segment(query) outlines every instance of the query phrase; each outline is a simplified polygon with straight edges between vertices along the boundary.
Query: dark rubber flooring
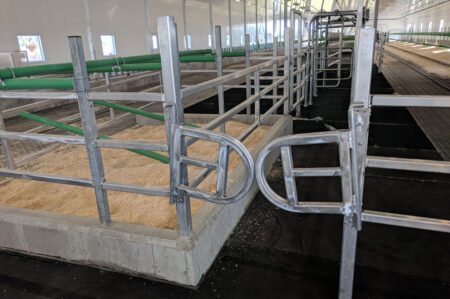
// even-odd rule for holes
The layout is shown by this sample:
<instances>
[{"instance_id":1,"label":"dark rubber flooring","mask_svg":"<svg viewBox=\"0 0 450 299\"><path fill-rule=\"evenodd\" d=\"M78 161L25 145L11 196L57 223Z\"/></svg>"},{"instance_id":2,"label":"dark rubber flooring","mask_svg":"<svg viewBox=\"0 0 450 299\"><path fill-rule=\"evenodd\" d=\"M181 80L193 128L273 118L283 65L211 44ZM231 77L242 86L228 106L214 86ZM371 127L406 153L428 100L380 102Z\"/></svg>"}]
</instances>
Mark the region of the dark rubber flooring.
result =
<instances>
[{"instance_id":1,"label":"dark rubber flooring","mask_svg":"<svg viewBox=\"0 0 450 299\"><path fill-rule=\"evenodd\" d=\"M259 194L252 203L203 280L198 289L194 290L169 284L88 267L26 256L9 252L0 252L0 298L333 298L337 297L342 223L342 216L293 214L276 208ZM363 229L358 238L354 291L354 298L450 298L450 238L449 234L363 223ZM365 187L364 207L368 209L450 219L450 176L396 171L368 169ZM371 127L369 154L429 159L438 159L439 155L417 127L407 110L388 110L372 113L373 124L379 128L374 131ZM304 109L303 114L309 117L321 116L325 121L296 120L293 130L297 133L324 130L325 124L345 128L346 112L349 90L347 85L338 89L320 90L316 107ZM337 178L304 178L297 181L300 199L310 201L340 201L340 184ZM296 166L308 167L335 166L338 160L336 146L301 146L293 150ZM281 167L278 161L268 177L273 187L282 196L284 187L281 178ZM374 88L387 92L391 90L384 78L374 72ZM333 106L343 113L330 112Z\"/></svg>"}]
</instances>

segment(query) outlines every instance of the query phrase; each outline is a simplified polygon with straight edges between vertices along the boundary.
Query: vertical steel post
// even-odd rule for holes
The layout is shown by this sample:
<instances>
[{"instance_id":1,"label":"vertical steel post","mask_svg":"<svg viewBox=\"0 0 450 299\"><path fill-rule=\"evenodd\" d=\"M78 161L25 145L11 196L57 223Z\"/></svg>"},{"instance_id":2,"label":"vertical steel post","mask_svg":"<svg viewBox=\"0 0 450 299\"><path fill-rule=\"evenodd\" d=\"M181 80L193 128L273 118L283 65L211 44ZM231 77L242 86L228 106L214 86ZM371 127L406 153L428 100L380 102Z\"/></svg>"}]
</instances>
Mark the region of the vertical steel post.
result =
<instances>
[{"instance_id":1,"label":"vertical steel post","mask_svg":"<svg viewBox=\"0 0 450 299\"><path fill-rule=\"evenodd\" d=\"M283 96L286 97L284 104L284 109L283 113L284 115L288 115L290 111L290 89L289 85L290 79L291 76L289 76L290 72L290 47L289 49L290 39L289 28L284 28L286 29L285 34L286 34L284 38L284 53L285 57L284 62L283 76L287 76L286 80L283 83Z\"/></svg>"},{"instance_id":2,"label":"vertical steel post","mask_svg":"<svg viewBox=\"0 0 450 299\"><path fill-rule=\"evenodd\" d=\"M15 168L15 164L10 154L9 149L9 143L7 139L1 139L1 141L3 148L7 165L8 169L13 169ZM1 110L0 113L0 130L6 131L6 128L3 116L3 112Z\"/></svg>"},{"instance_id":3,"label":"vertical steel post","mask_svg":"<svg viewBox=\"0 0 450 299\"><path fill-rule=\"evenodd\" d=\"M308 37L307 47L306 51L306 55L305 82L305 95L304 106L307 107L311 102L312 104L312 98L310 99L311 95L311 91L312 85L311 87L312 82L311 77L311 34L310 29L311 23L305 23L306 30Z\"/></svg>"},{"instance_id":4,"label":"vertical steel post","mask_svg":"<svg viewBox=\"0 0 450 299\"><path fill-rule=\"evenodd\" d=\"M258 95L260 92L260 86L259 71L255 71L254 74L254 91L255 95L257 95L258 99L256 100L254 105L255 107L255 122L259 123L260 121L260 96Z\"/></svg>"},{"instance_id":5,"label":"vertical steel post","mask_svg":"<svg viewBox=\"0 0 450 299\"><path fill-rule=\"evenodd\" d=\"M364 0L356 0L357 2L357 16L356 25L356 29L363 28L364 6Z\"/></svg>"},{"instance_id":6,"label":"vertical steel post","mask_svg":"<svg viewBox=\"0 0 450 299\"><path fill-rule=\"evenodd\" d=\"M301 17L299 17L298 20L298 25L297 29L295 27L295 20L294 23L294 29L296 29L297 31L298 40L297 47L296 68L297 71L301 69L303 67L302 65L303 57L302 53L303 51L302 46L303 42L302 33L301 27L302 28L303 21ZM297 89L296 94L296 100L295 102L297 103L296 110L296 116L300 118L301 108L301 102L300 104L301 97L301 93L303 96L304 85L301 88ZM299 72L296 76L296 81L298 87L299 85L304 84L303 82L303 72Z\"/></svg>"},{"instance_id":7,"label":"vertical steel post","mask_svg":"<svg viewBox=\"0 0 450 299\"><path fill-rule=\"evenodd\" d=\"M216 59L217 73L217 77L219 77L223 76L222 55L222 48L221 27L219 26L215 26L215 45ZM224 95L223 84L221 84L217 86L218 96L219 115L220 115L224 114L225 110L224 103ZM221 132L225 132L225 124L220 125Z\"/></svg>"},{"instance_id":8,"label":"vertical steel post","mask_svg":"<svg viewBox=\"0 0 450 299\"><path fill-rule=\"evenodd\" d=\"M359 102L363 102L365 107L369 107L372 70L374 49L375 37L375 32L374 28L362 28L357 30L355 44L355 56L353 70L351 96L351 103Z\"/></svg>"},{"instance_id":9,"label":"vertical steel post","mask_svg":"<svg viewBox=\"0 0 450 299\"><path fill-rule=\"evenodd\" d=\"M148 0L143 0L144 6L144 10L146 26L146 35L147 39L148 51L151 55L153 51L153 43L150 25L149 19L148 6Z\"/></svg>"},{"instance_id":10,"label":"vertical steel post","mask_svg":"<svg viewBox=\"0 0 450 299\"><path fill-rule=\"evenodd\" d=\"M211 45L208 47L213 48L214 48L214 33L213 18L212 1L213 0L209 0L209 15L210 27L210 31Z\"/></svg>"},{"instance_id":11,"label":"vertical steel post","mask_svg":"<svg viewBox=\"0 0 450 299\"><path fill-rule=\"evenodd\" d=\"M278 55L278 38L274 36L273 39L273 55L275 59ZM274 84L277 79L278 75L278 62L273 64L272 74L273 78L273 82ZM273 105L275 105L277 101L276 95L277 97L278 93L278 86L279 85L275 86L272 93L274 97L273 101ZM274 111L273 114L276 114L277 112L278 111Z\"/></svg>"},{"instance_id":12,"label":"vertical steel post","mask_svg":"<svg viewBox=\"0 0 450 299\"><path fill-rule=\"evenodd\" d=\"M378 73L381 73L382 69L383 58L384 46L384 45L386 41L386 33L380 33L379 36L380 36L379 45L377 52L378 56Z\"/></svg>"},{"instance_id":13,"label":"vertical steel post","mask_svg":"<svg viewBox=\"0 0 450 299\"><path fill-rule=\"evenodd\" d=\"M178 193L177 187L181 184L188 184L187 166L182 163L180 169L174 163L176 155L186 155L186 147L183 139L176 138L173 133L176 125L184 126L184 111L181 90L181 84L180 69L178 51L178 45L176 25L173 17L158 17L158 30L160 41L160 47L162 70L165 103L164 104L164 110L167 140L168 142L170 162L170 202L176 205L178 228L179 235L186 236L191 234L192 230L192 223L189 197ZM174 152L177 147L181 148L181 152ZM174 146L176 142L178 146Z\"/></svg>"},{"instance_id":14,"label":"vertical steel post","mask_svg":"<svg viewBox=\"0 0 450 299\"><path fill-rule=\"evenodd\" d=\"M251 35L247 34L245 36L245 67L247 68L251 66L250 55L250 36ZM251 85L250 74L247 74L246 77L246 99L248 99L251 95ZM246 114L249 115L251 114L251 108L249 105L246 110Z\"/></svg>"},{"instance_id":15,"label":"vertical steel post","mask_svg":"<svg viewBox=\"0 0 450 299\"><path fill-rule=\"evenodd\" d=\"M357 230L355 220L355 208L353 187L353 183L351 151L351 134L340 134L339 153L340 164L342 168L347 169L347 174L343 174L341 177L341 186L343 203L344 207L343 226L341 258L340 272L339 295L339 299L351 299L352 295L354 271L355 260L357 241Z\"/></svg>"},{"instance_id":16,"label":"vertical steel post","mask_svg":"<svg viewBox=\"0 0 450 299\"><path fill-rule=\"evenodd\" d=\"M375 1L374 16L374 23L373 28L375 29L375 33L377 31L378 23L379 4L380 0L373 0Z\"/></svg>"},{"instance_id":17,"label":"vertical steel post","mask_svg":"<svg viewBox=\"0 0 450 299\"><path fill-rule=\"evenodd\" d=\"M339 299L351 299L352 297L353 286L354 270L356 253L357 237L357 231L354 225L353 215L348 216L344 216L343 233L341 255L340 277L339 290Z\"/></svg>"},{"instance_id":18,"label":"vertical steel post","mask_svg":"<svg viewBox=\"0 0 450 299\"><path fill-rule=\"evenodd\" d=\"M90 168L92 178L92 182L96 197L100 221L103 224L109 224L111 220L107 195L106 191L102 185L105 180L102 158L100 148L96 146L95 142L98 138L95 114L93 106L93 102L88 99L89 85L88 76L81 36L70 36L69 41L74 73L73 78L73 82L74 90L77 96L81 119L83 129Z\"/></svg>"},{"instance_id":19,"label":"vertical steel post","mask_svg":"<svg viewBox=\"0 0 450 299\"><path fill-rule=\"evenodd\" d=\"M293 60L294 55L295 33L295 22L294 18L295 16L293 11L291 11L289 17L290 21L290 25L288 33L289 33L289 37L287 41L289 43L288 48L289 49L288 53L289 57L288 56L289 62L289 111L293 111L293 103L294 99L293 95L294 83L294 58Z\"/></svg>"},{"instance_id":20,"label":"vertical steel post","mask_svg":"<svg viewBox=\"0 0 450 299\"><path fill-rule=\"evenodd\" d=\"M229 45L232 50L233 45L232 30L232 17L231 10L232 12L231 5L231 0L228 0L228 15L229 29L230 41L230 45Z\"/></svg>"},{"instance_id":21,"label":"vertical steel post","mask_svg":"<svg viewBox=\"0 0 450 299\"><path fill-rule=\"evenodd\" d=\"M110 74L109 72L105 72L104 75L105 79L106 89L107 92L111 92L111 85L110 78ZM114 120L115 116L114 113L114 109L110 107L109 109L110 117L111 120Z\"/></svg>"},{"instance_id":22,"label":"vertical steel post","mask_svg":"<svg viewBox=\"0 0 450 299\"><path fill-rule=\"evenodd\" d=\"M308 96L308 100L306 101L305 102L305 106L312 105L312 102L314 90L314 71L315 73L314 66L314 45L315 43L312 28L314 24L314 20L313 20L309 23L309 27L308 34L309 44L308 48L309 48L307 56L308 60L308 83L309 87L307 91Z\"/></svg>"},{"instance_id":23,"label":"vertical steel post","mask_svg":"<svg viewBox=\"0 0 450 299\"><path fill-rule=\"evenodd\" d=\"M311 30L314 41L313 44L312 55L311 60L313 77L312 78L313 84L312 96L318 97L317 96L317 70L318 52L317 47L319 42L319 38L318 34L319 30L317 30L318 20L319 19L315 19L312 24Z\"/></svg>"}]
</instances>

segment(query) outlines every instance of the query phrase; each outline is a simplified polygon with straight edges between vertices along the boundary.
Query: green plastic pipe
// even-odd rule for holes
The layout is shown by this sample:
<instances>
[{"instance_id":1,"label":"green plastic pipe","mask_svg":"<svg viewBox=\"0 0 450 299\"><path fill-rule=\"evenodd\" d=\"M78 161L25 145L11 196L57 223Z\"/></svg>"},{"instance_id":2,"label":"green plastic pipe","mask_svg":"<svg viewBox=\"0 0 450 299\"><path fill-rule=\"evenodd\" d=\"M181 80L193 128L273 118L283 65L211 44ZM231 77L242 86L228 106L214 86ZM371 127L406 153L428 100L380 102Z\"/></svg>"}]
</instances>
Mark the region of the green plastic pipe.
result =
<instances>
[{"instance_id":1,"label":"green plastic pipe","mask_svg":"<svg viewBox=\"0 0 450 299\"><path fill-rule=\"evenodd\" d=\"M48 64L33 66L0 69L0 77L2 80L29 76L63 73L73 73L73 68L72 63L60 63L58 64ZM157 62L161 59L159 54L153 54L151 55L147 55L124 57L120 57L107 59L88 61L86 63L87 69L92 68L127 64L131 64L149 62ZM179 52L180 57L196 55L209 54L213 52L209 49L204 50L192 50Z\"/></svg>"},{"instance_id":2,"label":"green plastic pipe","mask_svg":"<svg viewBox=\"0 0 450 299\"><path fill-rule=\"evenodd\" d=\"M104 101L100 100L93 100L94 104L95 104L116 109L128 112L135 114L142 115L142 116L163 121L165 120L164 116L144 111L134 108L114 103ZM198 128L200 128L200 127L194 124L186 123L184 124L187 126Z\"/></svg>"},{"instance_id":3,"label":"green plastic pipe","mask_svg":"<svg viewBox=\"0 0 450 299\"><path fill-rule=\"evenodd\" d=\"M72 78L36 78L34 79L8 79L0 82L0 90L5 89L73 89Z\"/></svg>"},{"instance_id":4,"label":"green plastic pipe","mask_svg":"<svg viewBox=\"0 0 450 299\"><path fill-rule=\"evenodd\" d=\"M23 111L21 111L18 115L25 118L47 125L67 131L79 135L84 136L83 130L63 123L45 118L34 114ZM151 158L167 164L169 163L169 157L150 151L144 150L126 149L129 151ZM112 138L98 134L98 139L112 139Z\"/></svg>"},{"instance_id":5,"label":"green plastic pipe","mask_svg":"<svg viewBox=\"0 0 450 299\"><path fill-rule=\"evenodd\" d=\"M115 72L126 71L138 71L157 70L161 70L161 63L159 62L154 62L152 63L146 63L130 64L126 64L118 66L117 65L91 68L88 69L89 74L90 73Z\"/></svg>"}]
</instances>

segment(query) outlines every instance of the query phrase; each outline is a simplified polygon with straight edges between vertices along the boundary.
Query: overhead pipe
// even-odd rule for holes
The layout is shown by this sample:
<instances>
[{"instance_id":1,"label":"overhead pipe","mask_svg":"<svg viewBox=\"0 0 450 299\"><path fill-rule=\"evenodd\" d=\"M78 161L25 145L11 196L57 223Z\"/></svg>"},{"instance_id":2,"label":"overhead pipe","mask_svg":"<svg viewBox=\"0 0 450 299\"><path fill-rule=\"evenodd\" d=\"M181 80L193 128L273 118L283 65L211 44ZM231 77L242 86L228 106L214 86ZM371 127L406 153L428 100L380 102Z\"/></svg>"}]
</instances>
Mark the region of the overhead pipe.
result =
<instances>
[{"instance_id":1,"label":"overhead pipe","mask_svg":"<svg viewBox=\"0 0 450 299\"><path fill-rule=\"evenodd\" d=\"M72 63L61 63L57 64L49 64L34 66L21 67L0 69L0 79L4 80L7 79L11 79L21 77L62 73L73 73L73 68ZM120 57L108 59L86 61L86 68L92 68L120 65L152 62L156 62L160 61L160 54L153 54L151 55L147 55L124 57ZM179 56L188 56L206 54L210 54L213 52L209 49L205 50L197 50L183 51L179 53Z\"/></svg>"},{"instance_id":2,"label":"overhead pipe","mask_svg":"<svg viewBox=\"0 0 450 299\"><path fill-rule=\"evenodd\" d=\"M36 78L34 79L8 79L0 82L0 90L9 89L73 89L72 78Z\"/></svg>"}]
</instances>

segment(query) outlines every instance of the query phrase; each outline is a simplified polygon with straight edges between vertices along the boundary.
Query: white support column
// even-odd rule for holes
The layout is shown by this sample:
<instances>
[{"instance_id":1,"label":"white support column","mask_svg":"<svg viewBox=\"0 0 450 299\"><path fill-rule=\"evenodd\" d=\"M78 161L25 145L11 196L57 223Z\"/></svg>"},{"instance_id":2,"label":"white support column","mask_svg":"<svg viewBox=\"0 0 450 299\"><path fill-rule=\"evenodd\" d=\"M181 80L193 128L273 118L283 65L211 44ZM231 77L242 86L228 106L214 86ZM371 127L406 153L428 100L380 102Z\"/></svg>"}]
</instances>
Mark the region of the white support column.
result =
<instances>
[{"instance_id":1,"label":"white support column","mask_svg":"<svg viewBox=\"0 0 450 299\"><path fill-rule=\"evenodd\" d=\"M231 0L228 0L228 17L229 29L230 41L230 45L229 45L232 49L233 45L232 28L232 23L231 4Z\"/></svg>"},{"instance_id":2,"label":"white support column","mask_svg":"<svg viewBox=\"0 0 450 299\"><path fill-rule=\"evenodd\" d=\"M214 48L214 43L215 45L214 38L214 33L213 18L212 1L213 0L209 0L209 12L210 30L210 35L211 41L210 48Z\"/></svg>"},{"instance_id":3,"label":"white support column","mask_svg":"<svg viewBox=\"0 0 450 299\"><path fill-rule=\"evenodd\" d=\"M153 43L150 25L148 9L148 0L143 0L144 6L144 10L146 26L146 33L148 49L148 53L151 54L153 53Z\"/></svg>"},{"instance_id":4,"label":"white support column","mask_svg":"<svg viewBox=\"0 0 450 299\"><path fill-rule=\"evenodd\" d=\"M89 9L87 0L83 0L83 8L85 16L85 22L87 34L89 50L91 60L95 60L96 58L93 41L91 24L90 19Z\"/></svg>"},{"instance_id":5,"label":"white support column","mask_svg":"<svg viewBox=\"0 0 450 299\"><path fill-rule=\"evenodd\" d=\"M276 35L276 8L275 1L273 1L273 5L272 18L272 39L273 47L275 47L274 39Z\"/></svg>"},{"instance_id":6,"label":"white support column","mask_svg":"<svg viewBox=\"0 0 450 299\"><path fill-rule=\"evenodd\" d=\"M244 21L243 19L244 23L244 46L245 44L245 39L247 35L247 18L246 5L246 1L244 0L242 1L243 5L243 15Z\"/></svg>"},{"instance_id":7,"label":"white support column","mask_svg":"<svg viewBox=\"0 0 450 299\"><path fill-rule=\"evenodd\" d=\"M283 33L283 37L286 47L286 39L287 39L286 35L288 19L288 1L286 0L284 0L284 10L283 12L284 16L283 20L284 24Z\"/></svg>"},{"instance_id":8,"label":"white support column","mask_svg":"<svg viewBox=\"0 0 450 299\"><path fill-rule=\"evenodd\" d=\"M183 36L184 44L184 48L185 50L189 48L188 41L187 25L186 18L186 0L182 0L182 4L183 22L183 32L184 32Z\"/></svg>"},{"instance_id":9,"label":"white support column","mask_svg":"<svg viewBox=\"0 0 450 299\"><path fill-rule=\"evenodd\" d=\"M256 45L256 49L259 49L259 38L258 21L258 0L255 0L255 29Z\"/></svg>"},{"instance_id":10,"label":"white support column","mask_svg":"<svg viewBox=\"0 0 450 299\"><path fill-rule=\"evenodd\" d=\"M265 0L264 6L265 14L264 12L265 20L265 25L264 29L265 33L265 44L264 48L267 49L268 39L268 30L267 32L268 27L267 10L267 0Z\"/></svg>"}]
</instances>

